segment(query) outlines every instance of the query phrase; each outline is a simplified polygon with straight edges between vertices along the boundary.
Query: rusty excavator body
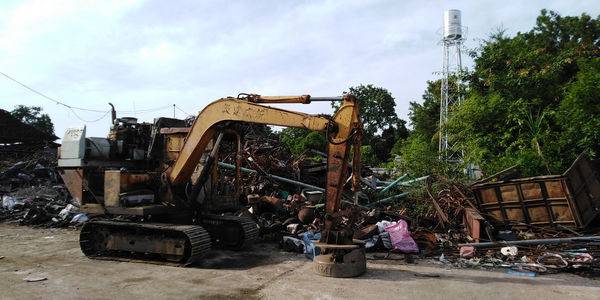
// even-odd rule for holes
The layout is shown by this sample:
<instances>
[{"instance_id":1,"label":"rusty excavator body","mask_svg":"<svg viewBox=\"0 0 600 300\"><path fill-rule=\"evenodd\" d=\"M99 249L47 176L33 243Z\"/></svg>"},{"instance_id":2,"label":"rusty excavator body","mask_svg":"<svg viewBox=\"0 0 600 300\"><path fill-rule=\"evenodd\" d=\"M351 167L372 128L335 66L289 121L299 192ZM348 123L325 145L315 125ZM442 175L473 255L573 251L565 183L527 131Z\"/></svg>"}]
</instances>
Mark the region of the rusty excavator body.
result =
<instances>
[{"instance_id":1,"label":"rusty excavator body","mask_svg":"<svg viewBox=\"0 0 600 300\"><path fill-rule=\"evenodd\" d=\"M201 111L193 121L170 118L158 118L152 123L139 123L133 118L117 118L113 108L113 121L108 138L86 137L85 126L67 128L59 154L59 172L74 199L80 206L80 210L94 216L81 228L80 243L82 252L89 258L132 261L143 261L179 265L190 265L200 260L213 248L242 249L252 244L258 237L258 228L251 218L222 214L238 207L241 193L241 149L240 124L251 123L303 128L326 132L328 144L326 201L326 216L321 240L315 244L325 251L314 259L314 269L320 276L349 277L362 274L366 268L364 247L352 239L353 231L342 221L352 213L350 209L341 210L342 187L347 183L350 153L354 151L352 166L354 192L359 190L359 152L362 129L357 101L352 95L330 98L312 98L308 95L298 96L268 97L252 94L241 94L237 98L229 97L214 101ZM272 107L265 104L298 103L308 104L312 101L344 101L333 117L314 115ZM219 157L228 154L236 158L233 181L220 180Z\"/></svg>"}]
</instances>

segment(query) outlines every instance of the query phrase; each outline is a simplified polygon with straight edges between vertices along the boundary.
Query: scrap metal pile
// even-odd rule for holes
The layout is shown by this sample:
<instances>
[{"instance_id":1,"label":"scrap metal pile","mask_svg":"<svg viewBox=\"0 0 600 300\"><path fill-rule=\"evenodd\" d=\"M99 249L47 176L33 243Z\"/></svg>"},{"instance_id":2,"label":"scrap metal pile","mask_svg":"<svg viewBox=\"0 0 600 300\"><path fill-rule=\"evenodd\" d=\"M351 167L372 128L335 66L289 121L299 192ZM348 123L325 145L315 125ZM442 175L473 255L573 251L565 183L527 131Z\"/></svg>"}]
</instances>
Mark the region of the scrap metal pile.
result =
<instances>
[{"instance_id":1,"label":"scrap metal pile","mask_svg":"<svg viewBox=\"0 0 600 300\"><path fill-rule=\"evenodd\" d=\"M568 208L583 204L575 198L561 202L554 181L566 180L563 190L578 184L566 175L544 176L541 184L534 179L520 179L525 186L513 191L506 177L498 176L469 186L461 182L448 180L441 176L428 176L417 178L406 175L392 181L381 180L372 174L363 178L358 205L354 205L350 183L346 184L344 206L354 208L354 214L346 220L355 230L354 238L364 241L367 251L394 251L402 253L417 253L422 257L433 257L447 266L482 268L506 268L514 273L531 276L535 274L567 271L594 276L600 275L600 244L598 213L586 216L585 224L574 220L586 215ZM293 157L278 139L253 132L250 139L246 138L243 150L242 164L245 168L243 199L249 208L242 212L256 219L262 239L279 241L285 250L303 252L310 258L320 251L311 242L318 239L323 222L326 157L317 151L308 151L299 157ZM494 210L488 199L480 197L482 188L489 188L485 185L495 185L499 196L516 195L516 199L494 200L507 211L503 213ZM600 204L600 181L587 181L586 188L590 210L598 211ZM584 163L581 157L572 168L581 168ZM525 211L517 214L516 209ZM518 216L529 218L519 220ZM228 163L220 163L226 168Z\"/></svg>"},{"instance_id":2,"label":"scrap metal pile","mask_svg":"<svg viewBox=\"0 0 600 300\"><path fill-rule=\"evenodd\" d=\"M85 214L79 213L78 208L71 203L71 196L56 172L56 153L48 149L21 156L17 156L0 161L0 194L1 198L0 215L0 222L17 222L23 225L35 225L53 227L61 227L73 224L79 224L88 219Z\"/></svg>"}]
</instances>

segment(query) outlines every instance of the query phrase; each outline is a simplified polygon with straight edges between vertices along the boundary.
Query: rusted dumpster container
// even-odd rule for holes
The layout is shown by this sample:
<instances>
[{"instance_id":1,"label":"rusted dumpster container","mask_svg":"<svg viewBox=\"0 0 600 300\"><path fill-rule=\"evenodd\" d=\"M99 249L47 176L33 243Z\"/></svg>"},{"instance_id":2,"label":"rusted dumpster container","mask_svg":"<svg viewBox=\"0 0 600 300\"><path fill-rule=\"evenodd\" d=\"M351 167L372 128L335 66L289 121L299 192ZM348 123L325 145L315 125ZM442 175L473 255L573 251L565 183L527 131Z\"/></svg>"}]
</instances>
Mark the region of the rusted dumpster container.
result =
<instances>
[{"instance_id":1,"label":"rusted dumpster container","mask_svg":"<svg viewBox=\"0 0 600 300\"><path fill-rule=\"evenodd\" d=\"M472 188L480 210L484 214L498 221L515 225L530 225L544 227L566 227L578 229L586 229L592 224L599 225L600 203L600 180L598 167L590 161L585 154L581 154L575 161L568 170L561 175L554 175L505 180L491 183L482 183L474 184Z\"/></svg>"}]
</instances>

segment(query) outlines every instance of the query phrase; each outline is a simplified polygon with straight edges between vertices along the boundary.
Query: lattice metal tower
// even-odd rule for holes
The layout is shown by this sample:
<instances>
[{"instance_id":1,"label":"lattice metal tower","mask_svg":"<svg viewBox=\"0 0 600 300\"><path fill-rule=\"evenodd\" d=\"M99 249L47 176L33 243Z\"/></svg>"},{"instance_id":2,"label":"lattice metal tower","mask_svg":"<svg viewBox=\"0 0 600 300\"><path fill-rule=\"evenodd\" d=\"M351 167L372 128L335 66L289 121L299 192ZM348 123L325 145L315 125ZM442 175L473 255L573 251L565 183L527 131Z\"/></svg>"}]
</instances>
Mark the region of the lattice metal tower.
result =
<instances>
[{"instance_id":1,"label":"lattice metal tower","mask_svg":"<svg viewBox=\"0 0 600 300\"><path fill-rule=\"evenodd\" d=\"M462 66L461 49L463 38L461 23L461 14L460 10L447 10L444 14L444 33L442 41L443 49L443 63L441 85L440 119L439 144L439 151L440 159L450 163L462 163L464 153L462 147L458 141L449 135L447 127L448 122L452 114L456 112L463 100L464 86L461 80Z\"/></svg>"}]
</instances>

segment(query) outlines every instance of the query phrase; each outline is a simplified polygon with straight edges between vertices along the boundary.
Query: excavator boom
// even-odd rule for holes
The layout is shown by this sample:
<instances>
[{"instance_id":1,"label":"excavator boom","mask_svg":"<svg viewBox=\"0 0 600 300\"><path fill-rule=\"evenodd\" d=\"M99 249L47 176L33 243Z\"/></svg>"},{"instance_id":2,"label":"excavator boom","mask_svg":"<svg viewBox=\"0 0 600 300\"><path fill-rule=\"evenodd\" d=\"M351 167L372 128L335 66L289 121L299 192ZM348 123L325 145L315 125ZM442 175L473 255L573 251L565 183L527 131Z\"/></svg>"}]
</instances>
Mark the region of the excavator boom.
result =
<instances>
[{"instance_id":1,"label":"excavator boom","mask_svg":"<svg viewBox=\"0 0 600 300\"><path fill-rule=\"evenodd\" d=\"M322 131L326 129L330 121L325 118L304 113L266 106L255 103L254 97L248 99L222 98L210 104L200 112L193 124L184 144L175 163L167 172L172 185L182 185L189 179L208 144L216 132L214 125L227 121L239 121L279 126L304 128L315 131ZM286 103L304 103L305 96L295 97L284 97ZM271 101L276 97L270 97Z\"/></svg>"}]
</instances>

